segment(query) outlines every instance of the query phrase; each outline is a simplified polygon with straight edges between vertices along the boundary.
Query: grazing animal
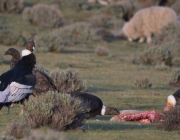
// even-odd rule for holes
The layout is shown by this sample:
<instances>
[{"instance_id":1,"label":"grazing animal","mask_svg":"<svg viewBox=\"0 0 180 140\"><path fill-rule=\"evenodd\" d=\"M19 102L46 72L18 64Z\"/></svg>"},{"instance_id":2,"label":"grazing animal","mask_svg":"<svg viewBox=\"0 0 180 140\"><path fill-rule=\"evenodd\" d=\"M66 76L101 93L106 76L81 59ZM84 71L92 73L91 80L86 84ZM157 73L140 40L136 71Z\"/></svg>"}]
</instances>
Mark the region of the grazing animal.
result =
<instances>
[{"instance_id":1,"label":"grazing animal","mask_svg":"<svg viewBox=\"0 0 180 140\"><path fill-rule=\"evenodd\" d=\"M37 70L35 67L32 71L32 72L36 77L36 82L34 90L32 94L35 96L50 90L52 90L52 91L56 90L56 87L52 79L47 75L44 72ZM17 57L15 57L19 55L18 54L20 55L19 51L15 50L17 49L11 48L9 49L5 52L6 55L10 55L12 56L10 67L11 67L11 69L13 68L15 64L16 64L15 61L12 61L13 60L17 60L16 62L18 61ZM14 65L11 65L13 63ZM14 55L15 54L17 55Z\"/></svg>"},{"instance_id":2,"label":"grazing animal","mask_svg":"<svg viewBox=\"0 0 180 140\"><path fill-rule=\"evenodd\" d=\"M173 94L168 96L167 99L167 103L165 108L164 109L165 112L169 110L169 109L178 105L180 105L180 89L178 90Z\"/></svg>"},{"instance_id":3,"label":"grazing animal","mask_svg":"<svg viewBox=\"0 0 180 140\"><path fill-rule=\"evenodd\" d=\"M94 117L98 115L118 115L119 113L119 112L116 108L110 107L105 107L103 104L102 100L98 97L94 95L82 92L70 92L72 93L67 93L69 94L73 97L78 98L82 101L87 104L87 108L86 117L87 119L90 118Z\"/></svg>"},{"instance_id":4,"label":"grazing animal","mask_svg":"<svg viewBox=\"0 0 180 140\"><path fill-rule=\"evenodd\" d=\"M10 112L10 105L13 103L19 103L24 104L24 102L29 96L33 91L36 83L36 79L35 75L32 74L32 70L34 67L36 63L36 59L34 54L33 52L34 48L33 43L30 43L28 42L25 49L22 52L22 59L20 59L12 69L4 73L0 76L0 111L4 105L7 106L8 106L8 115Z\"/></svg>"},{"instance_id":5,"label":"grazing animal","mask_svg":"<svg viewBox=\"0 0 180 140\"><path fill-rule=\"evenodd\" d=\"M163 27L167 25L171 22L175 22L177 20L177 16L174 10L170 8L166 7L153 6L149 8L145 8L141 10L140 10L133 16L129 22L125 23L125 24L122 29L122 31L129 41L133 41L134 40L139 39L139 42L143 42L145 38L148 44L149 43L151 42L151 36L154 34L159 34L162 28Z\"/></svg>"}]
</instances>

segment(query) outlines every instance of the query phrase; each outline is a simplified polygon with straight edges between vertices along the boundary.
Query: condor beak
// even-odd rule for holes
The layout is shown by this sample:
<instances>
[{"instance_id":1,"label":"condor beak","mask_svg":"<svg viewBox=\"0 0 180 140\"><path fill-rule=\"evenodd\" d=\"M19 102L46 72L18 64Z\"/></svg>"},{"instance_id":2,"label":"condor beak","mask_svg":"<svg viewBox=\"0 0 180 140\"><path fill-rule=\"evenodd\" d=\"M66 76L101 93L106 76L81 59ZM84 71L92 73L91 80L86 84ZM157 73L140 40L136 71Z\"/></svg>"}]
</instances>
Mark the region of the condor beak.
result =
<instances>
[{"instance_id":1,"label":"condor beak","mask_svg":"<svg viewBox=\"0 0 180 140\"><path fill-rule=\"evenodd\" d=\"M8 52L5 52L4 55L8 55Z\"/></svg>"},{"instance_id":2,"label":"condor beak","mask_svg":"<svg viewBox=\"0 0 180 140\"><path fill-rule=\"evenodd\" d=\"M173 107L172 103L170 102L168 102L165 107L164 110L164 112L166 112L171 108Z\"/></svg>"}]
</instances>

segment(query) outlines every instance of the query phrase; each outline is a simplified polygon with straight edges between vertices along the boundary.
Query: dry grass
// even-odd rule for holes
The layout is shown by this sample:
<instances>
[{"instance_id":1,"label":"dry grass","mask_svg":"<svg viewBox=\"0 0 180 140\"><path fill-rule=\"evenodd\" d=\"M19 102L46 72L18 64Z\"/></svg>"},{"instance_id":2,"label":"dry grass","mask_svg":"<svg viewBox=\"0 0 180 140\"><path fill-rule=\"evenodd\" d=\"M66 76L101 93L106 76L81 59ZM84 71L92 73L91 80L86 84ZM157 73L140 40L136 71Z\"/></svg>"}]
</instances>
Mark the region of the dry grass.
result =
<instances>
[{"instance_id":1,"label":"dry grass","mask_svg":"<svg viewBox=\"0 0 180 140\"><path fill-rule=\"evenodd\" d=\"M7 136L11 136L17 139L19 139L23 138L27 136L29 136L31 130L30 129L29 124L28 126L27 122L23 121L18 121L16 120L15 122L15 120L9 124L8 125L5 131L5 135Z\"/></svg>"},{"instance_id":2,"label":"dry grass","mask_svg":"<svg viewBox=\"0 0 180 140\"><path fill-rule=\"evenodd\" d=\"M140 79L136 79L134 83L135 88L140 89L146 89L151 87L152 86L152 82L151 84L148 78L142 78Z\"/></svg>"}]
</instances>

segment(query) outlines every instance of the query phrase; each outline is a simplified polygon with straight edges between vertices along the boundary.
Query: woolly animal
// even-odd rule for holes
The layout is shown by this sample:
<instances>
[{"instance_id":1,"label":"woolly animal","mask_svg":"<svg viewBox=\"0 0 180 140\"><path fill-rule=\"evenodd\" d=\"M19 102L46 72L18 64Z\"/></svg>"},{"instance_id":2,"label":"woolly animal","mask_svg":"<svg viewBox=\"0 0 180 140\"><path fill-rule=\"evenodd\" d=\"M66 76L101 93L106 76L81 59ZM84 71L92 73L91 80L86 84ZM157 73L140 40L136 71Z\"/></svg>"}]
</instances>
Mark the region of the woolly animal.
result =
<instances>
[{"instance_id":1,"label":"woolly animal","mask_svg":"<svg viewBox=\"0 0 180 140\"><path fill-rule=\"evenodd\" d=\"M131 41L139 39L139 42L143 42L145 38L148 44L149 43L151 42L151 36L154 34L158 34L161 32L161 28L167 25L171 22L173 22L177 20L177 16L175 12L171 8L155 6L151 6L153 7L143 9L138 11L132 18L129 22L125 23L125 24L122 29L123 34L127 37L129 41Z\"/></svg>"}]
</instances>

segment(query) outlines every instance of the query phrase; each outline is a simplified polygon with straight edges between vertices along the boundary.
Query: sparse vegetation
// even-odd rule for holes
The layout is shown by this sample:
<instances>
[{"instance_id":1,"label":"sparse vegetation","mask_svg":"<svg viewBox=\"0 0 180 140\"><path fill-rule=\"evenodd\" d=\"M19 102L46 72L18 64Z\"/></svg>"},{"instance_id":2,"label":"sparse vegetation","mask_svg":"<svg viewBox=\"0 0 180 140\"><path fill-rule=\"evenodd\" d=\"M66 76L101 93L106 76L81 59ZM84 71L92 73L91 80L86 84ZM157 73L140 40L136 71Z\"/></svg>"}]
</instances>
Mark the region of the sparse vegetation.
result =
<instances>
[{"instance_id":1,"label":"sparse vegetation","mask_svg":"<svg viewBox=\"0 0 180 140\"><path fill-rule=\"evenodd\" d=\"M24 0L1 0L0 3L0 13L18 13L22 12L24 6L23 1Z\"/></svg>"},{"instance_id":2,"label":"sparse vegetation","mask_svg":"<svg viewBox=\"0 0 180 140\"><path fill-rule=\"evenodd\" d=\"M36 97L31 97L28 102L26 102L24 110L24 115L25 119L29 125L33 128L39 128L43 126L47 126L51 128L52 129L60 131L66 130L70 130L79 129L82 127L85 117L84 112L86 108L85 104L78 99L74 98L67 94L64 94L56 92L51 92L49 91L42 96Z\"/></svg>"},{"instance_id":3,"label":"sparse vegetation","mask_svg":"<svg viewBox=\"0 0 180 140\"><path fill-rule=\"evenodd\" d=\"M92 17L90 20L91 25L94 27L106 28L111 29L118 29L122 27L125 21L122 18L123 14L122 9L119 9L117 5L110 5L101 9L97 12L96 16Z\"/></svg>"},{"instance_id":4,"label":"sparse vegetation","mask_svg":"<svg viewBox=\"0 0 180 140\"><path fill-rule=\"evenodd\" d=\"M152 82L151 84L148 78L142 78L140 79L136 79L134 83L135 88L140 89L146 89L151 87L152 86Z\"/></svg>"},{"instance_id":5,"label":"sparse vegetation","mask_svg":"<svg viewBox=\"0 0 180 140\"><path fill-rule=\"evenodd\" d=\"M59 4L61 9L65 8L77 10L79 11L80 10L89 10L91 8L88 2L86 1L88 0L55 0L55 3Z\"/></svg>"},{"instance_id":6,"label":"sparse vegetation","mask_svg":"<svg viewBox=\"0 0 180 140\"><path fill-rule=\"evenodd\" d=\"M51 76L54 81L57 88L59 92L67 92L80 91L84 91L86 89L86 85L85 81L82 80L80 76L79 72L78 72L74 69L69 69L65 70L55 69L56 70L52 70L50 76L51 74Z\"/></svg>"},{"instance_id":7,"label":"sparse vegetation","mask_svg":"<svg viewBox=\"0 0 180 140\"><path fill-rule=\"evenodd\" d=\"M59 27L63 25L63 17L61 13L58 8L54 7L56 6L51 6L43 4L36 4L38 5L34 5L31 9L30 7L24 9L23 14L23 19L33 25L36 25L42 28L55 28Z\"/></svg>"},{"instance_id":8,"label":"sparse vegetation","mask_svg":"<svg viewBox=\"0 0 180 140\"><path fill-rule=\"evenodd\" d=\"M66 140L62 134L59 134L59 132L55 132L51 130L49 130L45 132L44 133L39 131L32 131L30 135L24 139L28 140Z\"/></svg>"},{"instance_id":9,"label":"sparse vegetation","mask_svg":"<svg viewBox=\"0 0 180 140\"><path fill-rule=\"evenodd\" d=\"M22 35L11 30L9 29L3 28L1 29L0 30L0 44L6 45L8 46L12 45L16 45L21 46L21 47L25 45L26 41L24 37Z\"/></svg>"},{"instance_id":10,"label":"sparse vegetation","mask_svg":"<svg viewBox=\"0 0 180 140\"><path fill-rule=\"evenodd\" d=\"M177 68L172 70L170 80L169 85L173 86L177 87L175 86L179 87L180 85L180 69Z\"/></svg>"},{"instance_id":11,"label":"sparse vegetation","mask_svg":"<svg viewBox=\"0 0 180 140\"><path fill-rule=\"evenodd\" d=\"M5 135L7 136L11 136L17 139L20 139L25 137L29 135L31 130L30 129L29 125L24 121L15 121L15 120L11 122L7 127L5 131Z\"/></svg>"},{"instance_id":12,"label":"sparse vegetation","mask_svg":"<svg viewBox=\"0 0 180 140\"><path fill-rule=\"evenodd\" d=\"M74 24L66 26L65 27L54 30L48 34L47 33L45 34L38 35L35 40L36 44L41 47L37 47L37 51L42 52L49 52L47 51L54 52L61 52L65 46L71 45L73 44L89 42L94 41L98 41L102 39L97 35L97 30L93 28L92 29L88 23L74 23Z\"/></svg>"},{"instance_id":13,"label":"sparse vegetation","mask_svg":"<svg viewBox=\"0 0 180 140\"><path fill-rule=\"evenodd\" d=\"M171 64L172 60L171 53L169 50L169 49L163 47L155 46L157 47L153 47L149 48L143 52L140 56L140 59L141 63L146 64L157 65L161 65L163 63L168 66L169 66L173 65Z\"/></svg>"},{"instance_id":14,"label":"sparse vegetation","mask_svg":"<svg viewBox=\"0 0 180 140\"><path fill-rule=\"evenodd\" d=\"M150 46L160 46L165 48L169 48L167 49L170 50L172 58L174 59L179 56L180 49L179 48L180 38L180 34L179 32L180 28L180 24L178 23L171 23L163 28L162 29L160 34L155 36L153 42Z\"/></svg>"}]
</instances>

